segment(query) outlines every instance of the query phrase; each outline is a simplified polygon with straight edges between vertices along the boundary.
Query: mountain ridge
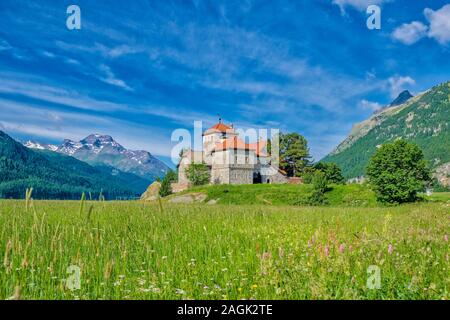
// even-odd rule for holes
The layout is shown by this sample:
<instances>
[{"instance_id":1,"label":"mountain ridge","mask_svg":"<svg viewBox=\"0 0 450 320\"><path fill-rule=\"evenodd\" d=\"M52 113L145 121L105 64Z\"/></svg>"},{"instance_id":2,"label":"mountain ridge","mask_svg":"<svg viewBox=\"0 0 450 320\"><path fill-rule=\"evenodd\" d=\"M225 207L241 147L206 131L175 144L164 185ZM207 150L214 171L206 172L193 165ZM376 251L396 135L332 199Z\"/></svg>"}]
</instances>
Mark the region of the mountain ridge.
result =
<instances>
[{"instance_id":1,"label":"mountain ridge","mask_svg":"<svg viewBox=\"0 0 450 320\"><path fill-rule=\"evenodd\" d=\"M0 130L0 198L22 198L26 188L33 187L33 199L79 199L82 193L90 194L94 198L98 198L101 193L108 199L125 198L133 198L140 194L148 182L138 177L133 178L127 174L122 177L120 172L113 174L90 165L71 156L44 149L30 149L16 141L4 132Z\"/></svg>"},{"instance_id":2,"label":"mountain ridge","mask_svg":"<svg viewBox=\"0 0 450 320\"><path fill-rule=\"evenodd\" d=\"M440 167L447 168L446 164L450 162L450 125L448 119L450 119L450 82L446 82L430 89L414 97L399 105L388 106L368 119L353 126L352 130L348 137L342 142L328 155L320 161L327 162L335 162L340 166L345 177L349 179L365 175L365 168L370 158L381 144L401 138L417 144L422 149L431 169L438 171ZM440 177L438 181L446 181Z\"/></svg>"},{"instance_id":3,"label":"mountain ridge","mask_svg":"<svg viewBox=\"0 0 450 320\"><path fill-rule=\"evenodd\" d=\"M124 147L116 141L110 136L96 133L89 135L83 139L77 141L66 139L59 145L42 144L35 141L27 141L24 145L28 147L41 150L45 149L54 151L71 156L95 166L104 165L112 167L127 173L131 173L148 180L152 181L165 175L170 168L160 160L153 156L150 152L143 150L130 150Z\"/></svg>"}]
</instances>

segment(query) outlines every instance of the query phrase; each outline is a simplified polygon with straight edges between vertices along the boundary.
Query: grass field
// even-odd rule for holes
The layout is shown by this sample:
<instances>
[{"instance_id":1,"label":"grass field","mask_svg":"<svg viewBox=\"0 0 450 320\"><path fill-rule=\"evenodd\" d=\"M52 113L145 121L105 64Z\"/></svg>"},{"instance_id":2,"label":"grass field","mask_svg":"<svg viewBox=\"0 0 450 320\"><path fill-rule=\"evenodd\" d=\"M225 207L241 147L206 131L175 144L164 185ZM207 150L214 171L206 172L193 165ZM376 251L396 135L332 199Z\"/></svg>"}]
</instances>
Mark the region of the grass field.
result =
<instances>
[{"instance_id":1,"label":"grass field","mask_svg":"<svg viewBox=\"0 0 450 320\"><path fill-rule=\"evenodd\" d=\"M195 192L201 192L207 195L206 202L210 200L217 200L219 204L224 204L247 205L251 204L270 205L301 205L307 202L308 197L312 190L312 185L266 184L256 184L252 185L218 185L199 187L189 189L186 193ZM345 206L376 206L376 198L374 193L367 186L356 184L350 184L348 185L330 185L330 191L326 193L327 203L332 206L340 205Z\"/></svg>"},{"instance_id":2,"label":"grass field","mask_svg":"<svg viewBox=\"0 0 450 320\"><path fill-rule=\"evenodd\" d=\"M309 299L449 299L449 238L450 208L448 202L423 203L393 207L311 207L254 205L176 205L133 202L86 202L82 207L80 202L34 201L27 211L25 201L1 200L0 206L0 298L5 299L14 295L22 299ZM72 274L66 272L71 265L81 269L81 285L79 290L70 291L64 281ZM372 264L380 269L380 289L367 288L368 269Z\"/></svg>"}]
</instances>

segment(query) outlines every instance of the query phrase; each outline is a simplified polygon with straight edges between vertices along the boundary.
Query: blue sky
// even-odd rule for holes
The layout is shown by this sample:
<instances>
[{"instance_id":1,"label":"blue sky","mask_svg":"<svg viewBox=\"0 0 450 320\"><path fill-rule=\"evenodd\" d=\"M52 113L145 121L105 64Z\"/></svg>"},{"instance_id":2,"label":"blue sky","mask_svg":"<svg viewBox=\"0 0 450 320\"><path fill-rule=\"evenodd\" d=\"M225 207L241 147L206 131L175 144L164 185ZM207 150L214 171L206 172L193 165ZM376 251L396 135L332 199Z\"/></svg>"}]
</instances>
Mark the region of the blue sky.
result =
<instances>
[{"instance_id":1,"label":"blue sky","mask_svg":"<svg viewBox=\"0 0 450 320\"><path fill-rule=\"evenodd\" d=\"M179 128L193 129L193 120L204 120L206 127L216 122L218 113L225 121L244 128L274 128L302 133L308 140L312 154L317 161L334 148L349 132L353 124L369 117L375 109L390 102L403 88L417 93L450 79L450 6L447 1L374 0L234 1L180 1L76 1L29 1L1 0L0 5L0 128L19 140L32 139L56 144L65 138L80 139L91 133L110 134L127 148L147 150L167 161L174 143L170 141L172 130ZM366 26L368 4L379 4L382 9L382 30L369 30ZM66 25L66 7L76 3L81 9L81 30L67 30Z\"/></svg>"}]
</instances>

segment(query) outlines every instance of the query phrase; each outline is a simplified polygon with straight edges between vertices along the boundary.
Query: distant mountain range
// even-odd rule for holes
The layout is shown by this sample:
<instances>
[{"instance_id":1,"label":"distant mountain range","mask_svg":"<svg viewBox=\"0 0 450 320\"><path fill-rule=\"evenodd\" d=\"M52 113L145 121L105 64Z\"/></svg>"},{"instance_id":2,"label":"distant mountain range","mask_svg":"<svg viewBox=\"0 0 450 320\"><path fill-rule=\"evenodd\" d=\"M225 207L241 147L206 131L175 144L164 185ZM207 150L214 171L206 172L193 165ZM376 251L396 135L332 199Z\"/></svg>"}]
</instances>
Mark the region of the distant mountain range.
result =
<instances>
[{"instance_id":1,"label":"distant mountain range","mask_svg":"<svg viewBox=\"0 0 450 320\"><path fill-rule=\"evenodd\" d=\"M425 157L428 161L431 168L437 173L436 177L442 185L450 185L450 82L446 82L414 97L407 91L402 92L392 103L377 112L367 120L355 125L347 138L337 146L335 150L323 159L324 162L335 162L342 168L344 175L348 178L353 178L365 175L365 169L371 157L381 144L401 138L415 143L423 150Z\"/></svg>"},{"instance_id":2,"label":"distant mountain range","mask_svg":"<svg viewBox=\"0 0 450 320\"><path fill-rule=\"evenodd\" d=\"M115 168L123 172L133 174L145 179L152 181L159 177L163 177L168 172L169 168L163 162L156 158L146 151L137 151L129 150L125 148L117 142L109 135L92 134L79 141L74 141L66 139L61 145L56 145L44 144L34 141L28 141L24 144L26 147L38 150L49 150L68 155L95 166L107 166Z\"/></svg>"},{"instance_id":3,"label":"distant mountain range","mask_svg":"<svg viewBox=\"0 0 450 320\"><path fill-rule=\"evenodd\" d=\"M148 185L150 181L130 173L123 172L110 166L100 165L94 167L73 157L50 150L55 148L34 145L34 149L26 148L20 143L14 140L4 132L0 131L0 198L23 198L26 188L33 187L33 199L79 199L82 193L86 193L88 198L97 199L101 194L107 199L132 198L141 194Z\"/></svg>"}]
</instances>

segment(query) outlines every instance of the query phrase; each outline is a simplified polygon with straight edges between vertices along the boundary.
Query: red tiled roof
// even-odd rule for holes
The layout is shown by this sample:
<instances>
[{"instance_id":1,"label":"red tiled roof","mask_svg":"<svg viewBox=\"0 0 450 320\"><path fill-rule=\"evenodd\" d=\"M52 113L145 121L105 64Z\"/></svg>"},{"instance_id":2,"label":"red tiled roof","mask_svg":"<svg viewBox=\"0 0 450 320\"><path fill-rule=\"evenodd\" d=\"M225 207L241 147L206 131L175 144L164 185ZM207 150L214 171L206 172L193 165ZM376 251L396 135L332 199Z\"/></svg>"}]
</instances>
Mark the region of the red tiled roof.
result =
<instances>
[{"instance_id":1,"label":"red tiled roof","mask_svg":"<svg viewBox=\"0 0 450 320\"><path fill-rule=\"evenodd\" d=\"M234 131L234 129L230 126L226 125L221 122L219 122L204 132L204 136L206 134L219 132L220 133L233 133Z\"/></svg>"},{"instance_id":2,"label":"red tiled roof","mask_svg":"<svg viewBox=\"0 0 450 320\"><path fill-rule=\"evenodd\" d=\"M232 127L226 125L220 122L220 123L215 124L214 126L209 129L214 129L219 131L222 132L227 132L227 130L232 130Z\"/></svg>"},{"instance_id":3,"label":"red tiled roof","mask_svg":"<svg viewBox=\"0 0 450 320\"><path fill-rule=\"evenodd\" d=\"M267 142L268 141L259 140L258 142L250 144L248 144L251 149L255 150L256 155L259 156L267 156L267 155L264 151L265 146L266 148Z\"/></svg>"},{"instance_id":4,"label":"red tiled roof","mask_svg":"<svg viewBox=\"0 0 450 320\"><path fill-rule=\"evenodd\" d=\"M246 144L248 143L246 143L236 136L229 138L221 142L216 143L214 150L217 151L227 150L231 149L248 150L253 150L257 156L267 156L263 151L263 149L266 145L266 141L261 140L255 143Z\"/></svg>"}]
</instances>

